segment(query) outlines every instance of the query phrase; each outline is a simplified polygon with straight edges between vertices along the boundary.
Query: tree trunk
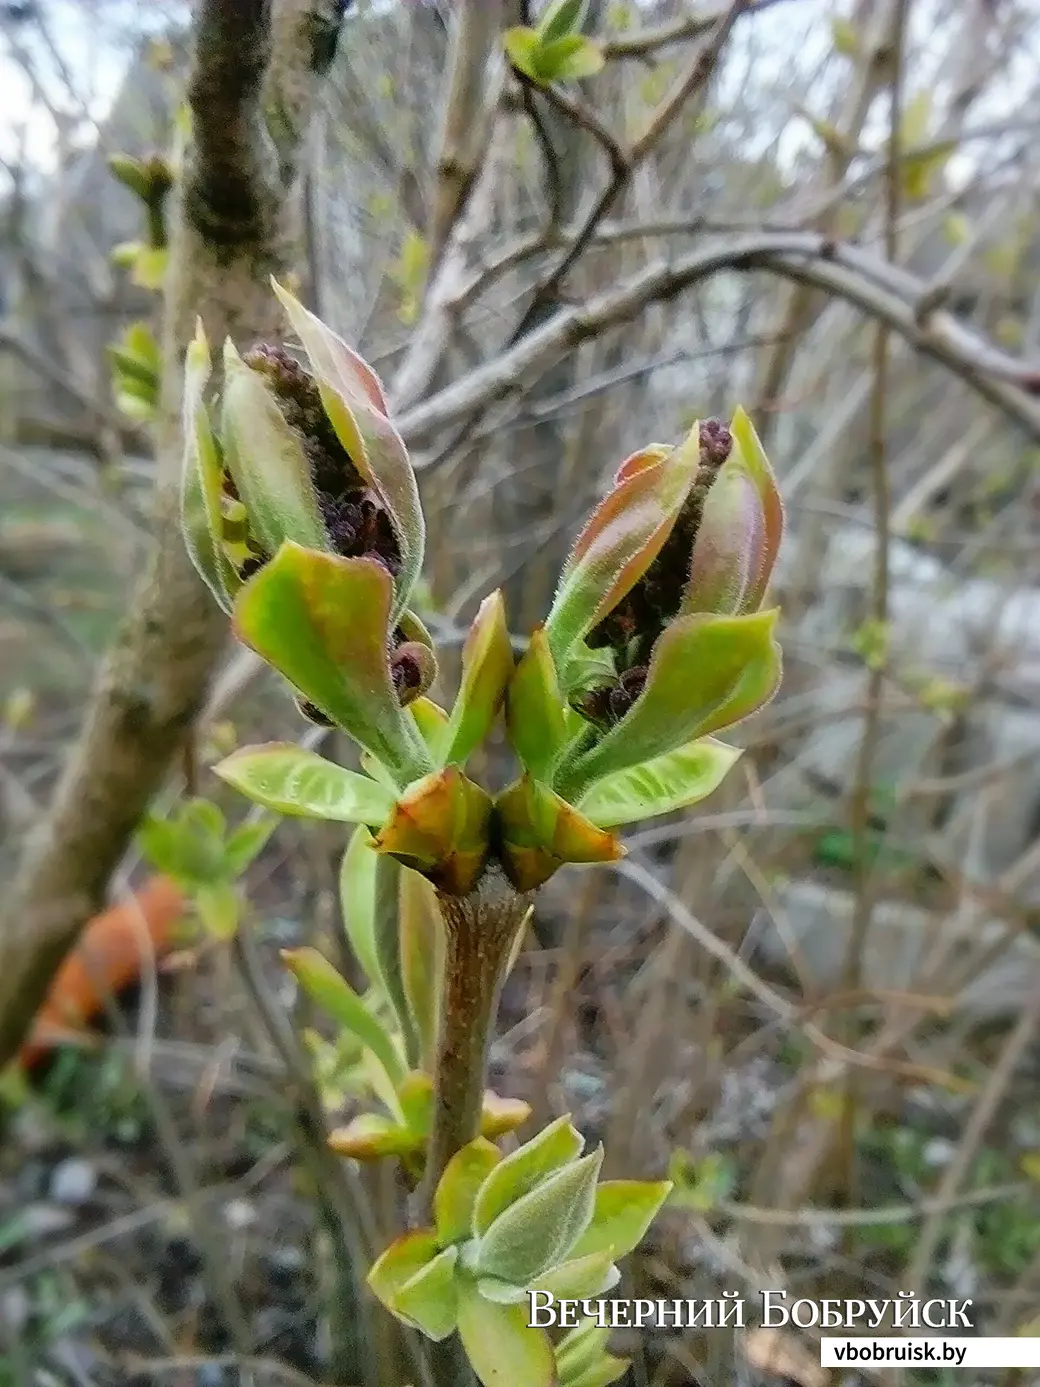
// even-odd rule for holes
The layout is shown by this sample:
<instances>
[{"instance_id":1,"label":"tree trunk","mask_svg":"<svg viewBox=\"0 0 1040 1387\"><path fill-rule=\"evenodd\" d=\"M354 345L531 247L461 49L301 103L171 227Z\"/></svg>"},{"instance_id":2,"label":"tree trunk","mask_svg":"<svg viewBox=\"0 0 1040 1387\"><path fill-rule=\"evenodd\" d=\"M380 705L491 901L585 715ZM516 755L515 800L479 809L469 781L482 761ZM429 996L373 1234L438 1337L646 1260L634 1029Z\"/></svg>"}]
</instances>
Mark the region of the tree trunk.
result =
<instances>
[{"instance_id":1,"label":"tree trunk","mask_svg":"<svg viewBox=\"0 0 1040 1387\"><path fill-rule=\"evenodd\" d=\"M0 1067L14 1055L60 963L103 898L138 821L167 775L172 758L188 737L227 637L227 621L190 564L179 529L180 407L183 355L199 314L219 362L219 346L228 334L241 344L282 331L269 275L285 273L297 260L296 159L317 88L331 62L344 8L341 0L199 0L195 21L195 51L187 93L194 127L174 217L165 304L163 406L157 437L156 544L121 628L101 666L80 736L58 785L48 816L29 845L0 929Z\"/></svg>"}]
</instances>

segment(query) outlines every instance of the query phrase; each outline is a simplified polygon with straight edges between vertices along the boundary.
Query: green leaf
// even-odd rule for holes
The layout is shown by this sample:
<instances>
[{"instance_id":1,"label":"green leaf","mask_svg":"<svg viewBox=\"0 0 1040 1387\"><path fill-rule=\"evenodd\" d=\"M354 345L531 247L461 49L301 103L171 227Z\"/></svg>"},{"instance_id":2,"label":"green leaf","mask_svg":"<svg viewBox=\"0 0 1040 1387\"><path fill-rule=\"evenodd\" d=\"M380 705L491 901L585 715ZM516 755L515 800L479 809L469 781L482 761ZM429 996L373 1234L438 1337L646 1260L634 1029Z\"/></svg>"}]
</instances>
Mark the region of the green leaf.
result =
<instances>
[{"instance_id":1,"label":"green leaf","mask_svg":"<svg viewBox=\"0 0 1040 1387\"><path fill-rule=\"evenodd\" d=\"M542 79L537 61L541 46L540 37L534 29L524 26L518 26L506 30L503 35L503 47L509 62L519 71L537 83L541 83Z\"/></svg>"},{"instance_id":2,"label":"green leaf","mask_svg":"<svg viewBox=\"0 0 1040 1387\"><path fill-rule=\"evenodd\" d=\"M354 1034L373 1054L395 1088L405 1076L404 1065L387 1031L349 984L316 949L305 947L291 950L283 950L281 956L309 996L336 1021Z\"/></svg>"},{"instance_id":3,"label":"green leaf","mask_svg":"<svg viewBox=\"0 0 1040 1387\"><path fill-rule=\"evenodd\" d=\"M360 758L361 766L365 773L390 790L396 795L399 791L398 781L394 773L368 751L362 751Z\"/></svg>"},{"instance_id":4,"label":"green leaf","mask_svg":"<svg viewBox=\"0 0 1040 1387\"><path fill-rule=\"evenodd\" d=\"M141 365L150 369L156 381L158 381L162 366L162 354L155 335L145 321L135 321L128 326L124 334L123 343L126 350L134 356Z\"/></svg>"},{"instance_id":5,"label":"green leaf","mask_svg":"<svg viewBox=\"0 0 1040 1387\"><path fill-rule=\"evenodd\" d=\"M566 797L580 797L586 788L604 776L665 755L694 740L738 722L770 700L781 678L781 650L773 638L778 613L774 610L736 617L692 616L679 618L667 627L654 646L645 689L626 716L573 765L558 772L559 792Z\"/></svg>"},{"instance_id":6,"label":"green leaf","mask_svg":"<svg viewBox=\"0 0 1040 1387\"><path fill-rule=\"evenodd\" d=\"M405 234L397 260L389 272L392 279L402 291L405 296L418 296L421 292L429 265L430 253L429 243L415 228L409 228Z\"/></svg>"},{"instance_id":7,"label":"green leaf","mask_svg":"<svg viewBox=\"0 0 1040 1387\"><path fill-rule=\"evenodd\" d=\"M564 747L567 737L564 703L546 633L542 626L532 633L528 646L513 673L506 691L506 723L509 740L523 766L535 779L548 782L554 761Z\"/></svg>"},{"instance_id":8,"label":"green leaf","mask_svg":"<svg viewBox=\"0 0 1040 1387\"><path fill-rule=\"evenodd\" d=\"M624 460L607 495L599 502L577 538L563 570L544 628L561 685L570 690L570 660L585 637L631 590L652 564L667 540L697 476L700 457L699 426L696 422L681 444L673 450L654 443Z\"/></svg>"},{"instance_id":9,"label":"green leaf","mask_svg":"<svg viewBox=\"0 0 1040 1387\"><path fill-rule=\"evenodd\" d=\"M588 1225L593 1213L596 1184L604 1153L600 1149L551 1175L502 1212L481 1237L477 1258L477 1269L482 1273L524 1286L564 1261Z\"/></svg>"},{"instance_id":10,"label":"green leaf","mask_svg":"<svg viewBox=\"0 0 1040 1387\"><path fill-rule=\"evenodd\" d=\"M431 883L411 869L400 868L398 912L400 971L404 995L418 1045L417 1061L431 1073L438 1026L440 985L443 962L442 926L435 891Z\"/></svg>"},{"instance_id":11,"label":"green leaf","mask_svg":"<svg viewBox=\"0 0 1040 1387\"><path fill-rule=\"evenodd\" d=\"M925 142L930 128L933 106L932 92L927 88L923 88L906 102L903 108L900 125L900 144L903 149L910 149Z\"/></svg>"},{"instance_id":12,"label":"green leaf","mask_svg":"<svg viewBox=\"0 0 1040 1387\"><path fill-rule=\"evenodd\" d=\"M624 1376L630 1366L631 1360L606 1354L578 1375L574 1377L568 1376L560 1378L560 1387L607 1387Z\"/></svg>"},{"instance_id":13,"label":"green leaf","mask_svg":"<svg viewBox=\"0 0 1040 1387\"><path fill-rule=\"evenodd\" d=\"M458 1313L458 1331L468 1358L483 1387L555 1387L556 1376L552 1348L545 1331L528 1325L529 1310L522 1305L510 1306L496 1305L482 1298L474 1286L464 1283L460 1286Z\"/></svg>"},{"instance_id":14,"label":"green leaf","mask_svg":"<svg viewBox=\"0 0 1040 1387\"><path fill-rule=\"evenodd\" d=\"M445 733L449 720L449 714L437 704L427 697L420 697L408 705L408 710L414 719L421 735L437 764L441 764L439 749L444 745Z\"/></svg>"},{"instance_id":15,"label":"green leaf","mask_svg":"<svg viewBox=\"0 0 1040 1387\"><path fill-rule=\"evenodd\" d=\"M435 1234L429 1228L407 1232L393 1241L378 1258L368 1273L367 1284L383 1305L392 1312L397 1294L411 1279L439 1255Z\"/></svg>"},{"instance_id":16,"label":"green leaf","mask_svg":"<svg viewBox=\"0 0 1040 1387\"><path fill-rule=\"evenodd\" d=\"M149 423L155 419L157 412L156 403L151 399L144 396L143 392L139 394L120 389L115 391L114 396L115 403L120 412L135 421L141 423Z\"/></svg>"},{"instance_id":17,"label":"green leaf","mask_svg":"<svg viewBox=\"0 0 1040 1387\"><path fill-rule=\"evenodd\" d=\"M550 1292L556 1299L592 1299L604 1295L618 1283L620 1274L609 1251L604 1251L577 1257L571 1257L530 1282L530 1289Z\"/></svg>"},{"instance_id":18,"label":"green leaf","mask_svg":"<svg viewBox=\"0 0 1040 1387\"><path fill-rule=\"evenodd\" d=\"M251 799L282 814L344 822L381 826L393 809L394 797L381 785L367 777L351 771L293 743L268 743L237 750L214 767L215 774Z\"/></svg>"},{"instance_id":19,"label":"green leaf","mask_svg":"<svg viewBox=\"0 0 1040 1387\"><path fill-rule=\"evenodd\" d=\"M162 289L165 279L169 258L168 248L162 247L142 247L135 258L131 275L133 282L146 290L155 291Z\"/></svg>"},{"instance_id":20,"label":"green leaf","mask_svg":"<svg viewBox=\"0 0 1040 1387\"><path fill-rule=\"evenodd\" d=\"M574 1247L572 1254L576 1259L599 1253L608 1253L614 1261L626 1255L637 1247L673 1188L672 1181L650 1182L620 1180L603 1182L596 1190L591 1222Z\"/></svg>"},{"instance_id":21,"label":"green leaf","mask_svg":"<svg viewBox=\"0 0 1040 1387\"><path fill-rule=\"evenodd\" d=\"M584 793L576 806L585 817L601 829L639 821L690 806L703 800L715 790L742 754L742 750L704 737L677 750L634 767L604 777L596 782Z\"/></svg>"},{"instance_id":22,"label":"green leaf","mask_svg":"<svg viewBox=\"0 0 1040 1387\"><path fill-rule=\"evenodd\" d=\"M214 939L225 941L233 937L237 930L240 921L241 901L235 885L230 882L218 882L197 888L194 897L194 902L199 917L207 933Z\"/></svg>"},{"instance_id":23,"label":"green leaf","mask_svg":"<svg viewBox=\"0 0 1040 1387\"><path fill-rule=\"evenodd\" d=\"M196 836L201 841L217 843L222 841L226 830L226 819L220 807L212 801L201 797L194 797L183 802L179 811L179 822L186 831Z\"/></svg>"},{"instance_id":24,"label":"green leaf","mask_svg":"<svg viewBox=\"0 0 1040 1387\"><path fill-rule=\"evenodd\" d=\"M402 1036L409 1065L413 1067L419 1063L419 1041L412 1019L405 987L400 932L401 898L401 879L404 870L398 861L378 853L375 880L373 937L379 979Z\"/></svg>"},{"instance_id":25,"label":"green leaf","mask_svg":"<svg viewBox=\"0 0 1040 1387\"><path fill-rule=\"evenodd\" d=\"M138 849L152 867L183 885L195 885L199 879L192 865L186 862L181 833L176 823L148 816L139 827L135 837Z\"/></svg>"},{"instance_id":26,"label":"green leaf","mask_svg":"<svg viewBox=\"0 0 1040 1387\"><path fill-rule=\"evenodd\" d=\"M324 550L331 547L318 507L318 499L301 435L287 423L265 378L245 364L229 338L224 345L225 378L222 396L221 434L226 464L248 513L250 527L267 554L273 554L287 538L311 549Z\"/></svg>"},{"instance_id":27,"label":"green leaf","mask_svg":"<svg viewBox=\"0 0 1040 1387\"><path fill-rule=\"evenodd\" d=\"M605 61L602 50L596 42L583 36L574 34L562 37L550 43L543 43L536 55L536 65L542 80L546 82L576 80L595 75L603 69Z\"/></svg>"},{"instance_id":28,"label":"green leaf","mask_svg":"<svg viewBox=\"0 0 1040 1387\"><path fill-rule=\"evenodd\" d=\"M192 563L223 609L230 614L232 597L241 584L221 545L216 540L222 529L222 464L204 400L205 391L211 372L211 359L200 319L197 325L196 334L186 353L183 396L182 435L184 439L181 485L181 527Z\"/></svg>"},{"instance_id":29,"label":"green leaf","mask_svg":"<svg viewBox=\"0 0 1040 1387\"><path fill-rule=\"evenodd\" d=\"M319 384L322 403L337 435L358 471L379 497L390 516L401 554L401 568L394 584L388 628L392 630L405 609L424 562L425 524L415 475L402 438L389 419L386 396L377 374L348 344L274 280L272 285L307 354Z\"/></svg>"},{"instance_id":30,"label":"green leaf","mask_svg":"<svg viewBox=\"0 0 1040 1387\"><path fill-rule=\"evenodd\" d=\"M582 29L586 16L588 0L553 0L546 7L539 20L537 32L543 45Z\"/></svg>"},{"instance_id":31,"label":"green leaf","mask_svg":"<svg viewBox=\"0 0 1040 1387\"><path fill-rule=\"evenodd\" d=\"M348 559L308 550L287 540L273 559L243 586L234 607L234 626L240 638L283 674L306 697L393 772L401 789L429 771L433 763L413 721L400 706L390 679L387 651L393 584L388 572L373 558Z\"/></svg>"},{"instance_id":32,"label":"green leaf","mask_svg":"<svg viewBox=\"0 0 1040 1387\"><path fill-rule=\"evenodd\" d=\"M900 124L900 148L904 152L901 162L901 178L905 195L912 200L922 200L931 193L935 175L942 169L957 148L956 142L947 141L936 145L926 153L914 154L915 149L929 146L934 103L931 89L923 88L905 104Z\"/></svg>"},{"instance_id":33,"label":"green leaf","mask_svg":"<svg viewBox=\"0 0 1040 1387\"><path fill-rule=\"evenodd\" d=\"M442 1246L464 1241L472 1236L474 1208L479 1190L490 1173L502 1160L501 1152L491 1142L479 1136L455 1154L448 1163L438 1184L434 1197L434 1211L438 1242Z\"/></svg>"},{"instance_id":34,"label":"green leaf","mask_svg":"<svg viewBox=\"0 0 1040 1387\"><path fill-rule=\"evenodd\" d=\"M688 1207L703 1211L712 1209L731 1192L737 1179L732 1160L722 1153L712 1152L697 1161L691 1161L685 1152L676 1152L670 1162L669 1172L675 1184L673 1202L679 1207ZM834 1095L821 1091L823 1097L828 1099Z\"/></svg>"},{"instance_id":35,"label":"green leaf","mask_svg":"<svg viewBox=\"0 0 1040 1387\"><path fill-rule=\"evenodd\" d=\"M477 1278L476 1284L480 1295L486 1300L503 1305L514 1305L528 1303L530 1298L530 1290L524 1286L518 1286L494 1277L482 1276Z\"/></svg>"},{"instance_id":36,"label":"green leaf","mask_svg":"<svg viewBox=\"0 0 1040 1387\"><path fill-rule=\"evenodd\" d=\"M499 590L483 600L463 646L460 687L442 743L444 751L441 763L463 766L474 750L482 744L490 731L501 707L514 664L503 599Z\"/></svg>"},{"instance_id":37,"label":"green leaf","mask_svg":"<svg viewBox=\"0 0 1040 1387\"><path fill-rule=\"evenodd\" d=\"M263 849L277 826L277 819L266 815L258 821L244 823L230 833L226 840L224 852L224 863L229 874L237 880Z\"/></svg>"},{"instance_id":38,"label":"green leaf","mask_svg":"<svg viewBox=\"0 0 1040 1387\"><path fill-rule=\"evenodd\" d=\"M429 1338L439 1342L455 1331L458 1314L458 1289L455 1277L455 1265L458 1255L457 1247L448 1247L426 1264L398 1289L394 1297L394 1308L398 1314L403 1315Z\"/></svg>"},{"instance_id":39,"label":"green leaf","mask_svg":"<svg viewBox=\"0 0 1040 1387\"><path fill-rule=\"evenodd\" d=\"M138 198L148 203L152 192L152 187L147 168L142 161L122 152L116 152L108 156L106 163L113 176Z\"/></svg>"},{"instance_id":40,"label":"green leaf","mask_svg":"<svg viewBox=\"0 0 1040 1387\"><path fill-rule=\"evenodd\" d=\"M422 1071L415 1070L408 1073L397 1088L397 1097L405 1122L412 1133L424 1141L429 1136L432 1124L434 1101L434 1084L431 1075Z\"/></svg>"},{"instance_id":41,"label":"green leaf","mask_svg":"<svg viewBox=\"0 0 1040 1387\"><path fill-rule=\"evenodd\" d=\"M339 887L341 911L346 933L353 951L373 987L383 987L375 940L376 878L379 856L372 848L373 838L366 826L360 824L354 831L342 860L339 876Z\"/></svg>"},{"instance_id":42,"label":"green leaf","mask_svg":"<svg viewBox=\"0 0 1040 1387\"><path fill-rule=\"evenodd\" d=\"M346 1127L334 1129L328 1136L328 1145L335 1153L360 1161L370 1161L389 1156L411 1155L417 1148L416 1136L407 1126L381 1114L364 1113L351 1120Z\"/></svg>"},{"instance_id":43,"label":"green leaf","mask_svg":"<svg viewBox=\"0 0 1040 1387\"><path fill-rule=\"evenodd\" d=\"M473 1211L473 1234L482 1236L502 1212L554 1172L576 1161L584 1145L584 1140L570 1122L569 1116L564 1115L554 1121L529 1141L501 1161L490 1173L478 1192Z\"/></svg>"},{"instance_id":44,"label":"green leaf","mask_svg":"<svg viewBox=\"0 0 1040 1387\"><path fill-rule=\"evenodd\" d=\"M757 580L747 592L744 612L756 612L764 600L784 531L784 509L778 485L764 448L749 416L741 406L734 411L730 426L737 453L753 483L759 499L763 528L760 553L762 562Z\"/></svg>"},{"instance_id":45,"label":"green leaf","mask_svg":"<svg viewBox=\"0 0 1040 1387\"><path fill-rule=\"evenodd\" d=\"M115 345L110 345L107 350L110 358L127 388L140 387L143 392L142 398L154 398L159 382L159 376L154 363L139 356L135 353Z\"/></svg>"},{"instance_id":46,"label":"green leaf","mask_svg":"<svg viewBox=\"0 0 1040 1387\"><path fill-rule=\"evenodd\" d=\"M856 140L829 121L814 115L808 110L801 108L801 113L831 157L843 161L851 161L859 151Z\"/></svg>"},{"instance_id":47,"label":"green leaf","mask_svg":"<svg viewBox=\"0 0 1040 1387\"><path fill-rule=\"evenodd\" d=\"M203 885L217 883L225 879L224 819L218 807L200 799L181 804L176 818L164 820L148 817L137 832L137 842L140 849L154 867L183 885L193 889Z\"/></svg>"},{"instance_id":48,"label":"green leaf","mask_svg":"<svg viewBox=\"0 0 1040 1387\"><path fill-rule=\"evenodd\" d=\"M596 1317L589 1316L583 1319L558 1342L555 1351L558 1371L562 1382L570 1383L603 1357L610 1335L609 1327L599 1325Z\"/></svg>"}]
</instances>

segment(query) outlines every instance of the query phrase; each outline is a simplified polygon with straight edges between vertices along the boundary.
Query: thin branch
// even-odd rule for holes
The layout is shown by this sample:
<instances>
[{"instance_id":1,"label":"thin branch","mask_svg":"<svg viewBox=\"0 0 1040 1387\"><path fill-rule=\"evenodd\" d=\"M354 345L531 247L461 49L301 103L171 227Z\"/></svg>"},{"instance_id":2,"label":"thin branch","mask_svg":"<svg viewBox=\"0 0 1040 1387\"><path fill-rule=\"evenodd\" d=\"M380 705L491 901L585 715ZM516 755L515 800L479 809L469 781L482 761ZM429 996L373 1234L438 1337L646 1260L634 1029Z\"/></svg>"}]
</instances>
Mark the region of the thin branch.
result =
<instances>
[{"instance_id":1,"label":"thin branch","mask_svg":"<svg viewBox=\"0 0 1040 1387\"><path fill-rule=\"evenodd\" d=\"M887 662L884 654L869 667L865 698L867 710L857 753L849 817L855 864L856 896L842 971L843 986L848 990L859 987L873 914L874 895L870 855L870 824L874 766L881 733ZM882 321L876 329L872 361L873 375L869 410L869 463L874 524L874 570L871 594L871 619L884 640L889 612L889 567L891 496L886 440L890 366L889 354L890 326ZM896 0L892 18L888 159L885 185L884 214L886 259L890 264L897 260L901 169L900 164L902 96L905 37L909 0ZM851 1071L843 1092L837 1138L847 1199L853 1201L857 1193L856 1124L861 1076ZM855 1035L852 1015L845 1017L847 1036Z\"/></svg>"},{"instance_id":2,"label":"thin branch","mask_svg":"<svg viewBox=\"0 0 1040 1387\"><path fill-rule=\"evenodd\" d=\"M722 1200L716 1206L717 1212L733 1220L770 1226L795 1228L868 1227L911 1222L931 1217L941 1218L960 1209L977 1208L987 1204L1008 1202L1030 1191L1030 1182L1022 1180L955 1195L923 1199L918 1202L872 1208L826 1209L811 1207L789 1210L765 1208Z\"/></svg>"},{"instance_id":3,"label":"thin branch","mask_svg":"<svg viewBox=\"0 0 1040 1387\"><path fill-rule=\"evenodd\" d=\"M645 59L655 54L661 49L701 37L712 30L727 14L730 7L725 5L706 12L701 12L652 29L640 30L611 39L602 45L606 59ZM743 9L748 16L762 12L775 6L780 0L751 0Z\"/></svg>"},{"instance_id":4,"label":"thin branch","mask_svg":"<svg viewBox=\"0 0 1040 1387\"><path fill-rule=\"evenodd\" d=\"M454 225L462 214L489 145L493 123L492 114L497 101L496 83L489 83L488 72L503 24L503 0L462 0L456 7L449 59L450 81L443 115L429 235L431 274L439 263Z\"/></svg>"},{"instance_id":5,"label":"thin branch","mask_svg":"<svg viewBox=\"0 0 1040 1387\"><path fill-rule=\"evenodd\" d=\"M871 916L869 825L874 760L880 736L886 663L883 658L873 663L868 675L865 701L867 709L857 756L849 819L856 863L856 903L844 967L844 986L853 987L858 984ZM871 598L871 617L882 634L888 621L891 491L888 473L886 438L889 371L889 324L881 323L876 330L873 355L873 377L869 411L869 456L874 525L875 558ZM898 0L893 17L893 63L890 93L889 152L885 189L885 252L889 264L897 261L900 194L901 111L905 28L908 0Z\"/></svg>"},{"instance_id":6,"label":"thin branch","mask_svg":"<svg viewBox=\"0 0 1040 1387\"><path fill-rule=\"evenodd\" d=\"M555 268L537 289L527 310L512 334L511 342L518 342L527 331L541 319L546 305L554 300L565 277L581 257L594 234L599 223L627 185L633 168L631 157L587 103L567 94L552 85L543 91L549 103L594 137L606 152L610 165L611 175L607 184Z\"/></svg>"},{"instance_id":7,"label":"thin branch","mask_svg":"<svg viewBox=\"0 0 1040 1387\"><path fill-rule=\"evenodd\" d=\"M573 242L547 277L538 287L528 308L511 337L511 343L517 343L542 317L545 306L555 300L567 275L581 257L603 219L609 212L628 185L635 171L658 145L680 111L696 98L702 100L737 17L746 8L747 0L732 0L709 36L699 48L673 86L653 112L643 132L628 149L624 148L585 103L578 101L552 86L545 89L549 101L590 132L606 150L611 168L610 178L593 205Z\"/></svg>"},{"instance_id":8,"label":"thin branch","mask_svg":"<svg viewBox=\"0 0 1040 1387\"><path fill-rule=\"evenodd\" d=\"M925 327L916 321L914 300L925 286L912 275L899 271L907 293L883 287L884 267L870 256L815 232L760 233L713 242L667 264L653 265L620 286L589 299L586 303L561 309L538 330L401 416L398 424L411 447L427 443L471 413L520 395L562 356L616 326L631 320L652 303L668 300L718 273L763 271L820 288L860 309L866 316L887 324L917 350L951 370L977 393L1023 427L1030 436L1040 440L1040 401L1024 387L1040 383L1040 369L1008 356L946 314L936 314Z\"/></svg>"}]
</instances>

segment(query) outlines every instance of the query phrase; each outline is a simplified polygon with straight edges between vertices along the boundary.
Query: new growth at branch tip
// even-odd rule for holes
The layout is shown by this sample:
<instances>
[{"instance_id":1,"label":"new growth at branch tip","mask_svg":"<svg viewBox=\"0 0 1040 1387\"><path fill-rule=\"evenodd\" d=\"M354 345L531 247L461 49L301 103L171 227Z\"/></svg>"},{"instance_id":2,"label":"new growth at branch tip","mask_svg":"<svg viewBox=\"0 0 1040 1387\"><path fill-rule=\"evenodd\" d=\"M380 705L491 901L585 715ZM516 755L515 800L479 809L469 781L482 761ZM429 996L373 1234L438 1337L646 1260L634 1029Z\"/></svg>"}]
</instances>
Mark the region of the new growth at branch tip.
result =
<instances>
[{"instance_id":1,"label":"new growth at branch tip","mask_svg":"<svg viewBox=\"0 0 1040 1387\"><path fill-rule=\"evenodd\" d=\"M484 600L464 641L460 687L449 708L429 697L438 672L434 640L411 605L424 561L425 529L416 476L377 375L344 340L276 282L295 349L266 341L241 354L229 340L223 347L219 388L201 324L186 356L182 525L192 561L242 640L288 680L303 715L346 732L361 748L362 773L353 772L287 743L243 748L217 769L248 796L279 811L365 824L374 848L422 874L449 896L471 893L493 858L520 893L536 888L565 863L613 862L623 854L618 827L696 803L714 790L740 754L713 735L741 721L772 698L782 674L775 611L762 609L785 524L777 483L748 415L698 422L677 446L649 445L625 460L584 526L564 567L550 611L515 662L500 592ZM505 730L521 774L493 796L466 775L467 763L504 712Z\"/></svg>"},{"instance_id":2,"label":"new growth at branch tip","mask_svg":"<svg viewBox=\"0 0 1040 1387\"><path fill-rule=\"evenodd\" d=\"M602 1149L585 1153L583 1138L564 1116L505 1156L493 1140L525 1123L530 1107L487 1089L487 1055L500 988L519 955L533 892L563 865L610 862L622 857L621 826L687 807L712 794L741 752L715 738L772 697L782 674L775 611L762 609L784 528L777 484L748 416L698 422L677 446L649 445L624 461L572 547L548 614L516 661L500 591L483 600L464 639L458 689L445 707L431 697L439 672L434 640L414 609L426 535L416 477L377 376L350 346L280 286L274 285L298 347L263 342L242 353L226 342L218 382L202 327L186 354L182 526L192 561L240 638L288 681L303 715L346 733L360 749L357 771L289 741L242 747L215 767L221 778L270 811L355 825L339 873L344 933L369 985L363 996L314 948L283 951L286 967L339 1031L336 1041L308 1033L323 1104L337 1110L346 1094L375 1096L384 1112L364 1112L329 1135L329 1146L346 1159L397 1159L425 1224L395 1239L370 1268L367 1285L396 1318L434 1341L455 1334L483 1387L607 1387L628 1365L608 1352L604 1327L585 1322L554 1343L524 1307L534 1294L589 1300L617 1283L617 1260L635 1248L671 1191L670 1182L601 1181ZM500 722L519 768L515 780L492 794L466 771Z\"/></svg>"}]
</instances>

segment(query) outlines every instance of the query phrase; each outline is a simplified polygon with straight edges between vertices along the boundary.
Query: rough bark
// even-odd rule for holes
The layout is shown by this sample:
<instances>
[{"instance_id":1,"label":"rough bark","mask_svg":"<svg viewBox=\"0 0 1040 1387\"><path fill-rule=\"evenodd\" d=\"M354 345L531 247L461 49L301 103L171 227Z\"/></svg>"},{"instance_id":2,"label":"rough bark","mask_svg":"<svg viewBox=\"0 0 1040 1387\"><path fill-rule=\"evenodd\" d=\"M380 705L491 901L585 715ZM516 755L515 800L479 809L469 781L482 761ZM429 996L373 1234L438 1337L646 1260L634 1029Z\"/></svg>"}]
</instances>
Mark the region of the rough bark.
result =
<instances>
[{"instance_id":1,"label":"rough bark","mask_svg":"<svg viewBox=\"0 0 1040 1387\"><path fill-rule=\"evenodd\" d=\"M181 451L179 420L183 353L200 315L211 344L230 336L243 344L279 328L269 275L285 273L296 262L294 152L301 144L316 91L332 60L344 0L203 0L199 0L195 18L195 47L187 94L194 127L173 227L164 327L164 401L157 437L158 461L154 549L119 632L101 665L83 725L43 824L29 845L0 927L0 1067L15 1053L56 969L103 898L140 817L164 779L206 697L209 679L226 642L227 622L191 567L178 527Z\"/></svg>"}]
</instances>

